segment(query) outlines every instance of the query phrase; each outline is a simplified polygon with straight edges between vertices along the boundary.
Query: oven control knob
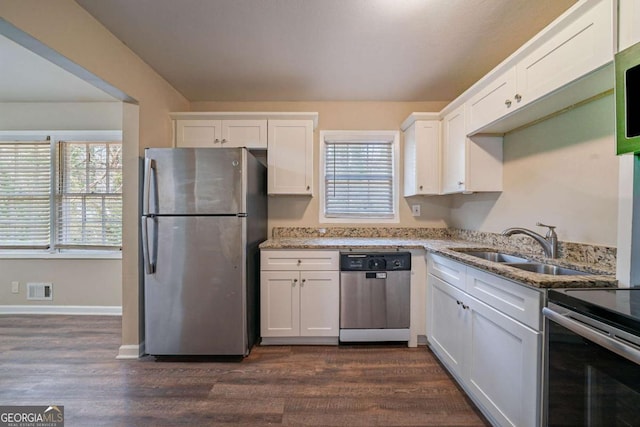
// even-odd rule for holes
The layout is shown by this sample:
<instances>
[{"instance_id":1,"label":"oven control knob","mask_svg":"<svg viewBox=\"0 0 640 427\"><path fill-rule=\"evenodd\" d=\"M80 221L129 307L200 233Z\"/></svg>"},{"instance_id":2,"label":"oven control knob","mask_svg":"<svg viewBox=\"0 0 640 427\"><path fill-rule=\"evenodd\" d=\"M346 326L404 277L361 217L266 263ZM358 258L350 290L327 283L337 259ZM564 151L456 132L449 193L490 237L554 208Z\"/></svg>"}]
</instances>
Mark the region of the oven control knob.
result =
<instances>
[{"instance_id":1,"label":"oven control knob","mask_svg":"<svg viewBox=\"0 0 640 427\"><path fill-rule=\"evenodd\" d=\"M395 259L393 263L394 267L399 268L403 265L402 264L400 260L399 259Z\"/></svg>"}]
</instances>

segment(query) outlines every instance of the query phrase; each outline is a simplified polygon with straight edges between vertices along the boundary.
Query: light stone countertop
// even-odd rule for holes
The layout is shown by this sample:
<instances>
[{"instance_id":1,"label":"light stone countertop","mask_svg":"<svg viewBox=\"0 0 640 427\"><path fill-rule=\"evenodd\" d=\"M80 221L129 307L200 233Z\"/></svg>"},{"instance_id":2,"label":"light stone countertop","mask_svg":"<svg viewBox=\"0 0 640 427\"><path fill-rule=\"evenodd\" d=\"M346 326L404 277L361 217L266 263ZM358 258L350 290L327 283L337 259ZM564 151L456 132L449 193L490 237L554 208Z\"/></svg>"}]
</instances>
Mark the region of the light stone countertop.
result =
<instances>
[{"instance_id":1,"label":"light stone countertop","mask_svg":"<svg viewBox=\"0 0 640 427\"><path fill-rule=\"evenodd\" d=\"M468 241L439 239L378 237L373 238L359 237L282 237L267 240L260 245L260 249L330 249L343 250L352 249L357 251L374 249L379 250L400 250L421 249L438 254L459 261L476 268L537 288L616 287L615 271L607 270L598 265L564 261L560 259L546 259L504 250L499 248ZM465 254L465 251L486 249L500 251L551 264L596 273L592 275L569 275L557 276L530 272L496 262L486 260Z\"/></svg>"}]
</instances>

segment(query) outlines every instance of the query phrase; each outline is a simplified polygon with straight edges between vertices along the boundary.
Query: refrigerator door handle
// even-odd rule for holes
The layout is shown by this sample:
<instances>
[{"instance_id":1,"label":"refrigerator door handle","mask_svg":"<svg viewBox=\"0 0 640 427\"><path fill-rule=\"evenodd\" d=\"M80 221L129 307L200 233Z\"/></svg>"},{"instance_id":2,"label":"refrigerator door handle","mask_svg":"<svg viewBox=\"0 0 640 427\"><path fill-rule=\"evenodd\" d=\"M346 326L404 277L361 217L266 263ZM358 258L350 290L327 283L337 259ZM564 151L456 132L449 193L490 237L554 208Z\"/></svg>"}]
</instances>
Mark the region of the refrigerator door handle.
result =
<instances>
[{"instance_id":1,"label":"refrigerator door handle","mask_svg":"<svg viewBox=\"0 0 640 427\"><path fill-rule=\"evenodd\" d=\"M150 256L148 234L148 223L149 219L153 220L155 225L156 218L142 217L141 224L142 241L143 251L143 255L145 270L146 274L155 274L155 260L152 260ZM155 241L155 234L154 236L154 243Z\"/></svg>"},{"instance_id":2,"label":"refrigerator door handle","mask_svg":"<svg viewBox=\"0 0 640 427\"><path fill-rule=\"evenodd\" d=\"M143 215L154 214L150 210L150 206L151 174L155 172L155 161L149 158L145 158L145 166L143 188Z\"/></svg>"}]
</instances>

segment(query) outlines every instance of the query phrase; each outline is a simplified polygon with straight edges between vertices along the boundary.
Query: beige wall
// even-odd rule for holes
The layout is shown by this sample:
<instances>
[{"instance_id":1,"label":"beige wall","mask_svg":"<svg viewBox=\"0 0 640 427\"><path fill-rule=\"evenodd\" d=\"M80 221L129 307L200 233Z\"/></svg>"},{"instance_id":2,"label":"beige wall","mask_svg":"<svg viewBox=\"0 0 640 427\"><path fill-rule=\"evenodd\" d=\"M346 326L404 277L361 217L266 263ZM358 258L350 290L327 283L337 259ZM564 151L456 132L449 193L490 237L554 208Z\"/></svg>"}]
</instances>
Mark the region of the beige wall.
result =
<instances>
[{"instance_id":1,"label":"beige wall","mask_svg":"<svg viewBox=\"0 0 640 427\"><path fill-rule=\"evenodd\" d=\"M616 247L618 178L618 159L615 154L614 123L614 103L612 94L530 127L507 134L504 140L504 192L497 194L456 195L452 200L451 226L493 232L499 232L508 226L519 226L545 231L534 224L538 221L556 226L560 240L612 246Z\"/></svg>"},{"instance_id":2,"label":"beige wall","mask_svg":"<svg viewBox=\"0 0 640 427\"><path fill-rule=\"evenodd\" d=\"M20 102L0 103L0 130L122 130L122 102L58 102L54 103L48 102Z\"/></svg>"},{"instance_id":3,"label":"beige wall","mask_svg":"<svg viewBox=\"0 0 640 427\"><path fill-rule=\"evenodd\" d=\"M122 341L123 345L140 343L138 315L139 301L138 237L137 231L138 207L137 158L147 146L171 146L171 122L168 113L172 111L184 111L189 109L189 102L143 61L76 3L71 0L0 0L0 16L14 26L27 33L57 52L138 101L139 110L139 127L127 124L127 118L137 115L125 107L124 115L125 147L124 227L122 271L123 331ZM129 130L140 131L135 135L126 135Z\"/></svg>"},{"instance_id":4,"label":"beige wall","mask_svg":"<svg viewBox=\"0 0 640 427\"><path fill-rule=\"evenodd\" d=\"M116 307L121 305L122 297L122 264L120 259L0 259L0 305L41 305L106 306ZM26 282L48 282L53 284L53 301L27 301ZM14 280L19 282L19 294L11 294L11 284Z\"/></svg>"},{"instance_id":5,"label":"beige wall","mask_svg":"<svg viewBox=\"0 0 640 427\"><path fill-rule=\"evenodd\" d=\"M319 112L318 126L314 136L314 193L318 196L319 180L318 162L319 156L319 130L400 130L401 123L413 112L439 111L447 104L442 102L195 102L191 104L192 111L280 111ZM319 197L293 196L274 196L269 198L269 229L280 226L346 226L359 224L319 224ZM427 227L446 227L449 214L449 197L418 197L406 198L400 197L400 224L384 224L384 226ZM410 207L413 203L421 206L421 217L412 217ZM400 192L402 192L403 165L400 161ZM401 154L403 142L401 131ZM376 224L367 224L367 226L376 226Z\"/></svg>"}]
</instances>

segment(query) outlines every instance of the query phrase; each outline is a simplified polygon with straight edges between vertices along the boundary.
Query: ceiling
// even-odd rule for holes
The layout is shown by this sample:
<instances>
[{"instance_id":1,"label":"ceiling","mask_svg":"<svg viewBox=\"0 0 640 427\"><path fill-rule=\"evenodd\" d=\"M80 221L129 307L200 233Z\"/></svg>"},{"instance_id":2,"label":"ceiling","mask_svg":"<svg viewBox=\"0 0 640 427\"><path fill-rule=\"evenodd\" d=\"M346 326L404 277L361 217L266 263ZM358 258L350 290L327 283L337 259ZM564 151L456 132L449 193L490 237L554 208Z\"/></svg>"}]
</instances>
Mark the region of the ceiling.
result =
<instances>
[{"instance_id":1,"label":"ceiling","mask_svg":"<svg viewBox=\"0 0 640 427\"><path fill-rule=\"evenodd\" d=\"M5 37L0 35L0 86L0 102L108 102L116 100L106 93L47 60Z\"/></svg>"},{"instance_id":2,"label":"ceiling","mask_svg":"<svg viewBox=\"0 0 640 427\"><path fill-rule=\"evenodd\" d=\"M574 0L176 0L75 0L191 101L449 101L456 97L573 4Z\"/></svg>"}]
</instances>

